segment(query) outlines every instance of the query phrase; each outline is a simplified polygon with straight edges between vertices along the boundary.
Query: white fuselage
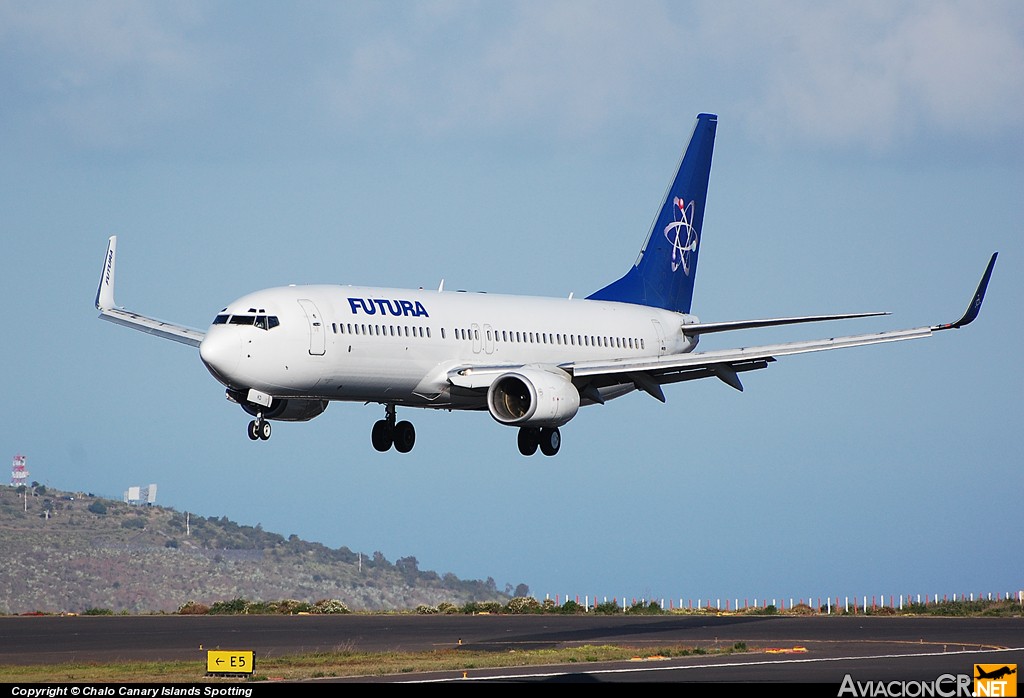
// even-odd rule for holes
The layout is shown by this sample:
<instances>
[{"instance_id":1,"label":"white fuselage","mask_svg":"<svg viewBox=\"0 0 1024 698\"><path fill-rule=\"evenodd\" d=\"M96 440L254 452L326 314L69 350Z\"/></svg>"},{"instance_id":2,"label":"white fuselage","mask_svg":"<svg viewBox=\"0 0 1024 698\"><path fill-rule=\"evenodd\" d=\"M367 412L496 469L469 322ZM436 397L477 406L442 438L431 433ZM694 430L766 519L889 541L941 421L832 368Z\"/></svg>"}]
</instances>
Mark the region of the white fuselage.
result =
<instances>
[{"instance_id":1,"label":"white fuselage","mask_svg":"<svg viewBox=\"0 0 1024 698\"><path fill-rule=\"evenodd\" d=\"M471 293L324 285L282 287L255 292L229 304L208 331L200 347L203 361L219 381L233 389L254 389L278 398L299 397L458 409L485 408L483 394L468 376L453 386L448 374L465 366L471 374L491 367L535 365L556 366L577 362L655 357L692 351L696 342L683 334L682 325L697 322L693 316L627 303ZM634 388L628 380L617 390L606 390L602 397L616 397Z\"/></svg>"}]
</instances>

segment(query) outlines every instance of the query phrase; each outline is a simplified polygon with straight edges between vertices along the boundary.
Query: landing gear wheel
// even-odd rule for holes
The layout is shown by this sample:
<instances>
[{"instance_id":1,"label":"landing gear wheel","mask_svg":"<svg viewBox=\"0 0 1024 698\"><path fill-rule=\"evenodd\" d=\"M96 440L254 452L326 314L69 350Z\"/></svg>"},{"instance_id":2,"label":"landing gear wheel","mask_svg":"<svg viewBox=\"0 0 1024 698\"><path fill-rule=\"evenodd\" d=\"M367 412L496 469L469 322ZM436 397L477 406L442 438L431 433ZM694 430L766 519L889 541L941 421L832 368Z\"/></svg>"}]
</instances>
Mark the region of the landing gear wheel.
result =
<instances>
[{"instance_id":1,"label":"landing gear wheel","mask_svg":"<svg viewBox=\"0 0 1024 698\"><path fill-rule=\"evenodd\" d=\"M412 450L415 443L415 430L412 424L407 421L396 422L396 409L394 404L385 404L385 418L376 422L372 428L371 437L373 447L380 452L385 452L394 447L399 453L406 453Z\"/></svg>"},{"instance_id":2,"label":"landing gear wheel","mask_svg":"<svg viewBox=\"0 0 1024 698\"><path fill-rule=\"evenodd\" d=\"M272 429L271 424L263 418L262 413L258 413L256 419L249 422L247 432L248 435L251 440L267 440L270 438Z\"/></svg>"},{"instance_id":3,"label":"landing gear wheel","mask_svg":"<svg viewBox=\"0 0 1024 698\"><path fill-rule=\"evenodd\" d=\"M392 447L393 441L393 429L387 420L378 420L374 425L372 429L371 436L373 447L380 452L386 452Z\"/></svg>"},{"instance_id":4,"label":"landing gear wheel","mask_svg":"<svg viewBox=\"0 0 1024 698\"><path fill-rule=\"evenodd\" d=\"M415 443L415 430L413 424L407 421L402 421L395 424L394 435L394 446L397 451L401 453L407 453L412 450Z\"/></svg>"},{"instance_id":5,"label":"landing gear wheel","mask_svg":"<svg viewBox=\"0 0 1024 698\"><path fill-rule=\"evenodd\" d=\"M560 446L560 433L558 428L544 428L540 430L539 445L542 452L545 456L553 456L558 453Z\"/></svg>"},{"instance_id":6,"label":"landing gear wheel","mask_svg":"<svg viewBox=\"0 0 1024 698\"><path fill-rule=\"evenodd\" d=\"M518 447L521 454L525 456L531 456L535 454L539 445L540 435L540 430L533 427L520 427L518 435Z\"/></svg>"}]
</instances>

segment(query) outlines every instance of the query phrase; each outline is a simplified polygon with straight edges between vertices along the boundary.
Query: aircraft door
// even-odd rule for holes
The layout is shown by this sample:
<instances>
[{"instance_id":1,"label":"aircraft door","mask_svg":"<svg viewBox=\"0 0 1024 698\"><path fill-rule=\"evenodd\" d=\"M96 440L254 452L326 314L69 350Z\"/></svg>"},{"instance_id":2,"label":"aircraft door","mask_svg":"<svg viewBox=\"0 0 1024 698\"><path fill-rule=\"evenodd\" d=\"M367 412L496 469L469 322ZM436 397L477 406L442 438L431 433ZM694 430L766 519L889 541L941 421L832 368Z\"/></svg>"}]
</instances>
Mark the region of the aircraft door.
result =
<instances>
[{"instance_id":1,"label":"aircraft door","mask_svg":"<svg viewBox=\"0 0 1024 698\"><path fill-rule=\"evenodd\" d=\"M660 356L664 354L667 350L665 337L661 323L655 319L651 319L656 333L658 355Z\"/></svg>"},{"instance_id":2,"label":"aircraft door","mask_svg":"<svg viewBox=\"0 0 1024 698\"><path fill-rule=\"evenodd\" d=\"M325 354L326 335L321 315L313 301L308 299L299 299L298 302L306 315L309 326L310 334L309 355L320 356Z\"/></svg>"},{"instance_id":3,"label":"aircraft door","mask_svg":"<svg viewBox=\"0 0 1024 698\"><path fill-rule=\"evenodd\" d=\"M471 326L472 342L472 349L474 353L480 353L482 344L481 339L481 333L480 326L474 322Z\"/></svg>"}]
</instances>

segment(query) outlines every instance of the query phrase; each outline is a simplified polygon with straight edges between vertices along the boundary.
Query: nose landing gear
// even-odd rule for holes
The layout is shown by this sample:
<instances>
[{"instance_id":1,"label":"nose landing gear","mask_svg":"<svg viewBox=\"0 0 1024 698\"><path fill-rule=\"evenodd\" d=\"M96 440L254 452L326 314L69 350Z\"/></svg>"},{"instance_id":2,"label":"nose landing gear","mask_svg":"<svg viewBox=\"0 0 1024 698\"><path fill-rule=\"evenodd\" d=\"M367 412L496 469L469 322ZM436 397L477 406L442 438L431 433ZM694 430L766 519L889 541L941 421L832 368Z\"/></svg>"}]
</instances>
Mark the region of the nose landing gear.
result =
<instances>
[{"instance_id":1,"label":"nose landing gear","mask_svg":"<svg viewBox=\"0 0 1024 698\"><path fill-rule=\"evenodd\" d=\"M248 435L251 440L269 440L272 430L270 422L263 418L262 412L258 412L255 420L250 421L248 425Z\"/></svg>"},{"instance_id":2,"label":"nose landing gear","mask_svg":"<svg viewBox=\"0 0 1024 698\"><path fill-rule=\"evenodd\" d=\"M387 404L385 419L379 420L374 424L371 434L371 440L374 448L380 452L386 452L394 446L395 450L401 453L409 453L415 444L415 430L413 424L407 421L396 422L396 407L392 404Z\"/></svg>"}]
</instances>

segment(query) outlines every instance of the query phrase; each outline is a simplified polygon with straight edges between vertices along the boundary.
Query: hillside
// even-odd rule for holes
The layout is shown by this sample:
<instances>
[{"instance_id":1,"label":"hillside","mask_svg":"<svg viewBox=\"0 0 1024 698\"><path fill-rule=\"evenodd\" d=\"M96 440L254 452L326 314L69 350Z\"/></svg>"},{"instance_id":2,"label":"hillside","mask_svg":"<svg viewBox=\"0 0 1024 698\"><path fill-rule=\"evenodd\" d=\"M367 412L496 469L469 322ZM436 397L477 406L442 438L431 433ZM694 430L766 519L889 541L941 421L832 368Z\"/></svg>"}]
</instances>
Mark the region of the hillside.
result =
<instances>
[{"instance_id":1,"label":"hillside","mask_svg":"<svg viewBox=\"0 0 1024 698\"><path fill-rule=\"evenodd\" d=\"M238 598L267 601L289 599L312 602L322 599L340 599L352 610L403 610L447 601L460 605L470 601L506 601L508 596L498 592L492 579L463 581L452 575L419 570L415 557L400 558L392 564L379 553L368 556L343 548L336 549L232 522L226 518L207 518L157 506L135 506L86 494L65 492L42 487L28 488L27 497L0 485L0 613L83 611L94 607L136 613L160 611L172 612L190 600L208 604Z\"/></svg>"}]
</instances>

